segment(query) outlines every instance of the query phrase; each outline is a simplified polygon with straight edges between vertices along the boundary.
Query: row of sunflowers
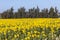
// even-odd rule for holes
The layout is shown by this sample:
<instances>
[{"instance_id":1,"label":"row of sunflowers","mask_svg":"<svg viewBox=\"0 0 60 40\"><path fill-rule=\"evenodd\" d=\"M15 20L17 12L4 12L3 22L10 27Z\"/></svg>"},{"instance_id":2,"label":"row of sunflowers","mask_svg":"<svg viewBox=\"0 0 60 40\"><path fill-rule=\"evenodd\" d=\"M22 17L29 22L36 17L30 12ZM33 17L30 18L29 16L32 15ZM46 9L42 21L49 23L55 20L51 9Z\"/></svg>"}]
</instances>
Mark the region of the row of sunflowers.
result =
<instances>
[{"instance_id":1,"label":"row of sunflowers","mask_svg":"<svg viewBox=\"0 0 60 40\"><path fill-rule=\"evenodd\" d=\"M55 19L49 18L39 18L41 19L38 18L34 19L28 18L26 19L0 19L0 40L60 40L60 19L56 19L55 17Z\"/></svg>"}]
</instances>

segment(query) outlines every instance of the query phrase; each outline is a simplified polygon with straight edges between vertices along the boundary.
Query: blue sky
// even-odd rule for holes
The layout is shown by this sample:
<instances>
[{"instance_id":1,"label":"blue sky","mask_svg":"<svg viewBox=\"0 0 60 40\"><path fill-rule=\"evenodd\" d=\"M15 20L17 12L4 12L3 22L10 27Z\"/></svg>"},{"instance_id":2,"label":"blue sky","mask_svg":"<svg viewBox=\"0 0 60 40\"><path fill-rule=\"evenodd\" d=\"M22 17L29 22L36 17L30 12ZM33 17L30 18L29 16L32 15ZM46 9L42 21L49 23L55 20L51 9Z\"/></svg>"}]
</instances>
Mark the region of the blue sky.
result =
<instances>
[{"instance_id":1,"label":"blue sky","mask_svg":"<svg viewBox=\"0 0 60 40\"><path fill-rule=\"evenodd\" d=\"M60 0L0 0L0 12L2 12L12 7L13 7L15 11L19 8L21 7L25 7L27 9L39 6L40 9L46 8L50 8L51 6L55 7L56 6L59 10L60 12Z\"/></svg>"}]
</instances>

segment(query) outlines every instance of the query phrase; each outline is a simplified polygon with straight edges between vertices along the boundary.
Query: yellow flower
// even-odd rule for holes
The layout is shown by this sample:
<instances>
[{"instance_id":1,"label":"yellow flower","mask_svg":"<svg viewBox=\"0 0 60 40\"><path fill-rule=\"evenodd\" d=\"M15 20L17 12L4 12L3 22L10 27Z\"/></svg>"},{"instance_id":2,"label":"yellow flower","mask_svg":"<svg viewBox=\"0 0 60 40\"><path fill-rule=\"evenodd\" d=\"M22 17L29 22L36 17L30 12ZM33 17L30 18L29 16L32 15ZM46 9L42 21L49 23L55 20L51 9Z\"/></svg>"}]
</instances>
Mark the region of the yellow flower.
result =
<instances>
[{"instance_id":1,"label":"yellow flower","mask_svg":"<svg viewBox=\"0 0 60 40\"><path fill-rule=\"evenodd\" d=\"M23 40L25 39L20 39Z\"/></svg>"},{"instance_id":2,"label":"yellow flower","mask_svg":"<svg viewBox=\"0 0 60 40\"><path fill-rule=\"evenodd\" d=\"M27 40L27 37L24 39Z\"/></svg>"},{"instance_id":3,"label":"yellow flower","mask_svg":"<svg viewBox=\"0 0 60 40\"><path fill-rule=\"evenodd\" d=\"M30 39L30 37L27 37L27 39Z\"/></svg>"},{"instance_id":4,"label":"yellow flower","mask_svg":"<svg viewBox=\"0 0 60 40\"><path fill-rule=\"evenodd\" d=\"M34 33L37 33L37 31L34 31Z\"/></svg>"},{"instance_id":5,"label":"yellow flower","mask_svg":"<svg viewBox=\"0 0 60 40\"><path fill-rule=\"evenodd\" d=\"M37 37L40 37L40 35L37 35Z\"/></svg>"},{"instance_id":6,"label":"yellow flower","mask_svg":"<svg viewBox=\"0 0 60 40\"><path fill-rule=\"evenodd\" d=\"M5 40L7 40L6 38Z\"/></svg>"},{"instance_id":7,"label":"yellow flower","mask_svg":"<svg viewBox=\"0 0 60 40\"><path fill-rule=\"evenodd\" d=\"M21 30L23 31L24 34L25 32L25 30Z\"/></svg>"},{"instance_id":8,"label":"yellow flower","mask_svg":"<svg viewBox=\"0 0 60 40\"><path fill-rule=\"evenodd\" d=\"M14 35L15 39L17 36L18 35Z\"/></svg>"},{"instance_id":9,"label":"yellow flower","mask_svg":"<svg viewBox=\"0 0 60 40\"><path fill-rule=\"evenodd\" d=\"M43 34L44 37L47 35Z\"/></svg>"},{"instance_id":10,"label":"yellow flower","mask_svg":"<svg viewBox=\"0 0 60 40\"><path fill-rule=\"evenodd\" d=\"M34 37L36 36L32 34L33 39Z\"/></svg>"},{"instance_id":11,"label":"yellow flower","mask_svg":"<svg viewBox=\"0 0 60 40\"><path fill-rule=\"evenodd\" d=\"M32 33L28 32L28 36L29 35Z\"/></svg>"},{"instance_id":12,"label":"yellow flower","mask_svg":"<svg viewBox=\"0 0 60 40\"><path fill-rule=\"evenodd\" d=\"M20 30L25 34L26 33L26 29L29 30L35 28L37 28L38 27L43 29L42 34L44 36L46 36L44 32L44 27L48 28L49 26L51 29L51 33L55 32L54 31L53 27L54 28L55 26L57 31L60 27L60 19L53 19L55 20L48 18L49 19L44 18L38 19L40 18L35 19L31 19L27 18L29 19L0 19L0 33L4 32L4 35L6 35L6 31L9 30L8 32L10 32L10 30L13 30L15 32L17 29L17 27L19 32ZM33 37L33 38L37 36L38 37L40 37L40 32L39 32L35 30L34 29L34 33L38 33L38 36L37 34L33 34L33 31L29 32L28 31L26 35L28 36L24 39L29 40L31 36L32 37ZM15 39L17 37L19 37L19 34L14 34ZM7 40L6 38L5 40ZM23 38L22 40L24 40ZM22 29L24 30L21 30ZM33 35L31 35L31 34L32 34Z\"/></svg>"}]
</instances>

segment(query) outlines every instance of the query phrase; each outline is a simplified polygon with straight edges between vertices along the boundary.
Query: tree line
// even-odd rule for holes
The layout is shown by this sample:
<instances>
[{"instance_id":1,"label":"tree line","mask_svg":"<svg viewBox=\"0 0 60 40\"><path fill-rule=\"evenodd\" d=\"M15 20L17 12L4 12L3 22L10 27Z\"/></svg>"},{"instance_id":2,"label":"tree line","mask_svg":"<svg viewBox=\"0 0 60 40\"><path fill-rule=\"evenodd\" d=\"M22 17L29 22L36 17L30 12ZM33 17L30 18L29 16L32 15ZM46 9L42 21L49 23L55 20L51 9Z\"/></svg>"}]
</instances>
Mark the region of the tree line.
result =
<instances>
[{"instance_id":1,"label":"tree line","mask_svg":"<svg viewBox=\"0 0 60 40\"><path fill-rule=\"evenodd\" d=\"M11 8L1 13L0 14L0 18L4 18L2 19L9 18L58 18L58 10L55 6L55 8L51 7L49 10L46 8L45 8L41 10L38 8L40 7L28 9L28 11L25 11L27 10L23 7L19 8L17 12L14 12L14 10L12 6Z\"/></svg>"}]
</instances>

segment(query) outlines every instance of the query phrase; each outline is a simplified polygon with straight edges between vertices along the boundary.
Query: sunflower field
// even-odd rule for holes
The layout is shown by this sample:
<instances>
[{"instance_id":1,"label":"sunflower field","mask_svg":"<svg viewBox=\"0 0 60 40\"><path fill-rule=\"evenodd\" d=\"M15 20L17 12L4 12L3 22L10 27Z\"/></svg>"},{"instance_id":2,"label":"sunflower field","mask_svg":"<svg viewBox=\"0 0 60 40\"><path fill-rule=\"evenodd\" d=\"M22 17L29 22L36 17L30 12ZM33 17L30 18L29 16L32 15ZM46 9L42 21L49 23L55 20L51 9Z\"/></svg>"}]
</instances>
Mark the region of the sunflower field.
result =
<instances>
[{"instance_id":1,"label":"sunflower field","mask_svg":"<svg viewBox=\"0 0 60 40\"><path fill-rule=\"evenodd\" d=\"M60 40L60 19L58 18L23 18L19 19L0 19L0 40Z\"/></svg>"}]
</instances>

